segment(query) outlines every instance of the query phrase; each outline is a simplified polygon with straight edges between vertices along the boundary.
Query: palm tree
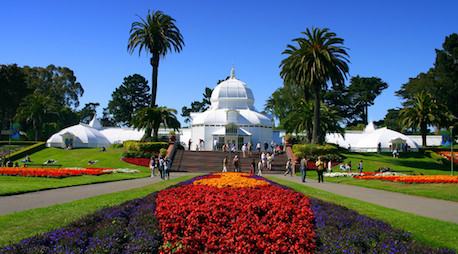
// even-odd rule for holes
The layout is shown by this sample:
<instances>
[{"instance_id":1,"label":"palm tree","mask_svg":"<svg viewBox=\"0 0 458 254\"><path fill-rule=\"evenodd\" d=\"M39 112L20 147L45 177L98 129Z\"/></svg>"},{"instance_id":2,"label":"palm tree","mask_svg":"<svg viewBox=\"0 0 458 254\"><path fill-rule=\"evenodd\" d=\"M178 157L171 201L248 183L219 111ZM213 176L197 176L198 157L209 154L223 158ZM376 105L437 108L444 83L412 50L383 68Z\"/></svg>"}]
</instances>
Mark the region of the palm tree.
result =
<instances>
[{"instance_id":1,"label":"palm tree","mask_svg":"<svg viewBox=\"0 0 458 254\"><path fill-rule=\"evenodd\" d=\"M448 110L446 106L438 101L429 93L423 91L418 93L417 93L410 99L405 102L404 107L400 112L400 117L403 127L408 128L419 128L422 138L422 146L426 148L426 137L428 130L428 125L434 125L438 127L447 127L449 123L451 123L453 116Z\"/></svg>"},{"instance_id":2,"label":"palm tree","mask_svg":"<svg viewBox=\"0 0 458 254\"><path fill-rule=\"evenodd\" d=\"M138 129L148 129L153 130L153 140L158 141L158 131L161 125L166 128L172 128L177 131L180 127L180 123L176 117L177 110L173 109L162 106L161 107L149 108L151 107L144 108L137 111L132 121L133 126ZM141 140L146 140L149 136L145 137L145 135Z\"/></svg>"},{"instance_id":3,"label":"palm tree","mask_svg":"<svg viewBox=\"0 0 458 254\"><path fill-rule=\"evenodd\" d=\"M184 41L179 29L175 24L175 19L160 11L149 11L146 20L140 17L140 21L133 22L130 31L130 36L128 42L128 51L132 54L137 47L140 55L141 51L145 51L151 55L150 62L152 69L152 90L150 107L156 107L156 99L158 80L158 68L160 59L166 56L171 51L180 52L184 45ZM151 134L151 130L146 128L145 135L150 136Z\"/></svg>"},{"instance_id":4,"label":"palm tree","mask_svg":"<svg viewBox=\"0 0 458 254\"><path fill-rule=\"evenodd\" d=\"M314 99L314 115L313 124L312 143L319 143L321 91L327 88L327 83L330 81L333 85L338 84L343 84L347 76L349 70L348 65L349 61L346 49L343 45L344 40L336 36L336 34L327 29L311 28L302 33L305 37L296 38L292 41L297 43L297 46L291 45L287 45L287 49L282 53L289 56L282 61L280 67L282 68L280 74L286 83L297 84L312 92Z\"/></svg>"}]
</instances>

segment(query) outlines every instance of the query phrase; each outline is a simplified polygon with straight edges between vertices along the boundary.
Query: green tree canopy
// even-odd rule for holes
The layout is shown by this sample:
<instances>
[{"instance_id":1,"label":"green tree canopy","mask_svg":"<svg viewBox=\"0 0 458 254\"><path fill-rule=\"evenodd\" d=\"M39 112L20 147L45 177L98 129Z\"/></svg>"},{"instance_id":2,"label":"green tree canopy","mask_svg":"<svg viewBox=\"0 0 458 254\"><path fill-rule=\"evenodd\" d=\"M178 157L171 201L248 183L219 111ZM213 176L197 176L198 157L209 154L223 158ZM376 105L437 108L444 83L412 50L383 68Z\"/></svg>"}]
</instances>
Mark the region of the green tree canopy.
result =
<instances>
[{"instance_id":1,"label":"green tree canopy","mask_svg":"<svg viewBox=\"0 0 458 254\"><path fill-rule=\"evenodd\" d=\"M281 62L281 75L285 83L304 87L304 101L307 101L306 95L308 90L314 97L314 105L312 143L318 143L320 135L320 116L322 96L322 91L327 89L328 81L333 85L339 84L343 85L348 73L348 56L346 49L343 45L344 40L328 29L311 28L302 33L305 37L300 37L293 40L296 45L287 45L287 49L282 53L288 56Z\"/></svg>"},{"instance_id":2,"label":"green tree canopy","mask_svg":"<svg viewBox=\"0 0 458 254\"><path fill-rule=\"evenodd\" d=\"M184 122L189 123L190 121L190 113L193 112L203 112L208 109L211 104L210 100L213 89L209 88L210 87L205 87L204 93L202 95L203 97L201 101L194 101L192 102L190 107L183 106L181 116L185 118Z\"/></svg>"},{"instance_id":3,"label":"green tree canopy","mask_svg":"<svg viewBox=\"0 0 458 254\"><path fill-rule=\"evenodd\" d=\"M88 103L85 104L85 105L78 113L79 118L80 122L88 124L96 114L96 110L99 105L100 107L100 103L96 103L90 102Z\"/></svg>"},{"instance_id":4,"label":"green tree canopy","mask_svg":"<svg viewBox=\"0 0 458 254\"><path fill-rule=\"evenodd\" d=\"M142 76L138 74L134 74L128 76L124 78L123 83L112 93L112 97L108 104L107 110L112 117L113 121L117 124L131 126L132 124L132 119L136 111L143 108L148 107L150 100L148 81Z\"/></svg>"},{"instance_id":5,"label":"green tree canopy","mask_svg":"<svg viewBox=\"0 0 458 254\"><path fill-rule=\"evenodd\" d=\"M10 123L15 115L20 103L31 91L28 89L25 75L22 69L15 64L10 65L0 65L0 99L0 130L5 129L9 129Z\"/></svg>"},{"instance_id":6,"label":"green tree canopy","mask_svg":"<svg viewBox=\"0 0 458 254\"><path fill-rule=\"evenodd\" d=\"M165 128L172 128L177 131L180 127L180 123L176 117L177 110L173 109L161 106L161 107L150 108L150 107L143 108L137 111L132 121L133 125L137 129L144 129L149 128L153 130L153 140L158 141L158 131L161 125ZM151 137L144 137L143 140L149 139Z\"/></svg>"},{"instance_id":7,"label":"green tree canopy","mask_svg":"<svg viewBox=\"0 0 458 254\"><path fill-rule=\"evenodd\" d=\"M362 77L358 76L352 77L348 88L349 98L349 102L353 111L353 123L357 123L361 122L366 125L368 124L368 107L374 104L374 101L379 94L385 89L388 88L388 84L381 79L377 77Z\"/></svg>"},{"instance_id":8,"label":"green tree canopy","mask_svg":"<svg viewBox=\"0 0 458 254\"><path fill-rule=\"evenodd\" d=\"M430 94L423 91L416 94L410 99L405 102L404 107L401 111L399 115L403 125L406 128L412 128L419 129L422 137L422 146L426 147L426 137L428 130L428 125L433 125L439 127L444 127L449 125L453 118L453 116L449 112L444 104L440 102L436 99Z\"/></svg>"}]
</instances>

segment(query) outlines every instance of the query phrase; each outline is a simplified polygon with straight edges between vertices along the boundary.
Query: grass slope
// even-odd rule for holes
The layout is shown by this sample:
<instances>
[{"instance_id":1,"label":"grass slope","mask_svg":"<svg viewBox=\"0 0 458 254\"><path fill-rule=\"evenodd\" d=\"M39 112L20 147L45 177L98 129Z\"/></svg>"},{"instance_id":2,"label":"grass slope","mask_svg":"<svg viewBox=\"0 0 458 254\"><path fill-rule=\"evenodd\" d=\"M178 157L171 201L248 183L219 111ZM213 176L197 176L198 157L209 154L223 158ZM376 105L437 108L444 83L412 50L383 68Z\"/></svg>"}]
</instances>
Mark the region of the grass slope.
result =
<instances>
[{"instance_id":1,"label":"grass slope","mask_svg":"<svg viewBox=\"0 0 458 254\"><path fill-rule=\"evenodd\" d=\"M144 167L137 166L123 162L121 159L122 149L113 149L109 148L106 152L100 152L99 148L93 148L66 150L54 148L48 148L30 155L32 163L42 163L49 159L55 160L64 167L88 167L88 160L98 161L91 167L110 168L128 168L140 170L140 173L130 174L121 173L96 176L83 176L71 177L60 179L49 178L31 177L5 176L0 176L0 196L4 195L8 195L41 190L80 185L129 179L145 177L149 175L149 169Z\"/></svg>"},{"instance_id":2,"label":"grass slope","mask_svg":"<svg viewBox=\"0 0 458 254\"><path fill-rule=\"evenodd\" d=\"M353 172L357 172L357 166L360 160L363 160L364 171L374 171L383 167L388 167L398 172L410 174L421 174L428 175L441 174L450 175L450 170L449 165L443 165L439 159L435 158L431 158L422 153L415 153L401 154L401 158L394 158L388 153L379 154L373 153L345 153L345 163L352 162ZM407 194L453 201L458 201L458 185L454 184L408 184L374 180L361 180L350 178L341 177L339 178L325 178L326 181L353 185L402 193ZM312 178L316 178L316 173L313 171L307 174ZM332 172L340 172L339 166L335 166Z\"/></svg>"},{"instance_id":3,"label":"grass slope","mask_svg":"<svg viewBox=\"0 0 458 254\"><path fill-rule=\"evenodd\" d=\"M44 208L40 208L14 213L8 215L0 216L0 247L14 243L37 234L45 232L62 227L82 217L102 208L119 204L129 200L142 197L175 184L190 179L196 175L191 176L185 176L174 179L153 184L146 187L139 188L115 193L107 194L63 204L56 205Z\"/></svg>"},{"instance_id":4,"label":"grass slope","mask_svg":"<svg viewBox=\"0 0 458 254\"><path fill-rule=\"evenodd\" d=\"M320 199L325 201L334 203L354 210L364 215L381 220L397 228L410 232L416 240L435 247L446 247L458 251L458 224L450 223L415 215L408 213L395 210L376 205L350 198L345 197L328 192L320 190L301 184L292 182L269 176L269 179L291 188L308 196Z\"/></svg>"}]
</instances>

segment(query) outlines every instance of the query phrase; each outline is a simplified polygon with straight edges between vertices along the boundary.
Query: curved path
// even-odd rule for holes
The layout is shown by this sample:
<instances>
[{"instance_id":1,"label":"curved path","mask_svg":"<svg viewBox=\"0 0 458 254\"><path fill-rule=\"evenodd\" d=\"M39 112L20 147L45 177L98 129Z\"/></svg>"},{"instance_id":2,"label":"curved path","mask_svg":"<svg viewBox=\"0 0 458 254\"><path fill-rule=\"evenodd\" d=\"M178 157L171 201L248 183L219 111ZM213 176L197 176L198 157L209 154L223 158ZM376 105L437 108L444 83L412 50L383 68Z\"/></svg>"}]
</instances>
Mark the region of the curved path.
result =
<instances>
[{"instance_id":1,"label":"curved path","mask_svg":"<svg viewBox=\"0 0 458 254\"><path fill-rule=\"evenodd\" d=\"M441 220L458 224L458 202L449 201L416 196L381 190L367 188L344 184L339 184L327 182L323 183L319 183L315 180L311 179L307 179L307 181L304 185L326 191L339 195L356 199L370 203L393 209L435 219ZM300 177L295 177L279 175L269 175L293 182L302 183Z\"/></svg>"},{"instance_id":2,"label":"curved path","mask_svg":"<svg viewBox=\"0 0 458 254\"><path fill-rule=\"evenodd\" d=\"M8 196L0 197L0 215L36 208L46 207L57 204L65 203L77 200L105 194L117 192L147 186L147 185L163 181L159 176L152 178L142 178L130 180L126 180L111 182L86 185L67 187L55 189ZM171 173L171 179L192 174L186 173ZM193 175L198 175L194 173Z\"/></svg>"}]
</instances>

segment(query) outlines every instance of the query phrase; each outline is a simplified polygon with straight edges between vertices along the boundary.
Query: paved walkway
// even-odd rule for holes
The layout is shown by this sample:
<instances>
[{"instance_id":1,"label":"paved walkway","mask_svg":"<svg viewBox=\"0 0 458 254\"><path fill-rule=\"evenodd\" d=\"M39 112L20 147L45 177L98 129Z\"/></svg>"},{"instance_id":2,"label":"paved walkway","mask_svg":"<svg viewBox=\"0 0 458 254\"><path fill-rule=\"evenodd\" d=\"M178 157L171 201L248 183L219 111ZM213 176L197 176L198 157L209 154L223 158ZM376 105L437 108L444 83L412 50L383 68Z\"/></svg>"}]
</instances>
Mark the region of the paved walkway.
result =
<instances>
[{"instance_id":1,"label":"paved walkway","mask_svg":"<svg viewBox=\"0 0 458 254\"><path fill-rule=\"evenodd\" d=\"M52 205L64 203L100 195L122 191L130 189L143 187L161 181L160 177L156 177L152 178L144 178L111 182L86 185L53 189L9 196L0 197L0 215L36 208L47 207ZM182 176L189 175L188 173L171 173L171 179Z\"/></svg>"},{"instance_id":2,"label":"paved walkway","mask_svg":"<svg viewBox=\"0 0 458 254\"><path fill-rule=\"evenodd\" d=\"M458 202L448 201L409 195L393 192L367 188L344 184L339 184L327 182L323 183L319 183L315 180L307 179L307 183L303 183L308 186L330 192L339 195L356 199L381 206L419 215L449 222L458 223ZM270 175L286 180L301 183L300 177L295 177L279 175Z\"/></svg>"}]
</instances>

